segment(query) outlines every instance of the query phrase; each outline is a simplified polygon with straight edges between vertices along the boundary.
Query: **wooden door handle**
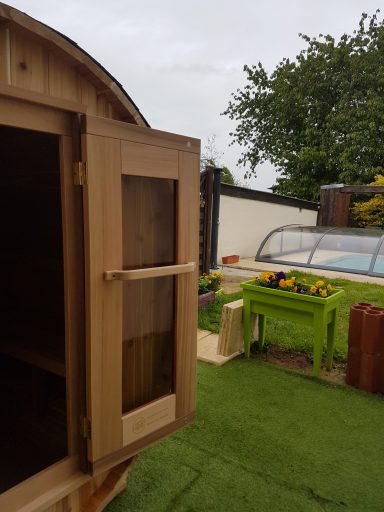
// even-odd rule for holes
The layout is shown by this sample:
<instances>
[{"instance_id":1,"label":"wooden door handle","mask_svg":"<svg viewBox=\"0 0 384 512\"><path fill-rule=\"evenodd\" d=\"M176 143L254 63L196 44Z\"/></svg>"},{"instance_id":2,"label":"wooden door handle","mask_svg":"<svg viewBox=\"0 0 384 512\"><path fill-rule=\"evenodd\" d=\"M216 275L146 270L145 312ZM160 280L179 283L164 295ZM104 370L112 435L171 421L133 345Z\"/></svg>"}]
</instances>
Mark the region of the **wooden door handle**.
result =
<instances>
[{"instance_id":1,"label":"wooden door handle","mask_svg":"<svg viewBox=\"0 0 384 512\"><path fill-rule=\"evenodd\" d=\"M138 269L130 270L112 270L104 272L104 280L122 280L124 281L158 277L193 272L196 267L195 262L188 262L190 263L182 264Z\"/></svg>"}]
</instances>

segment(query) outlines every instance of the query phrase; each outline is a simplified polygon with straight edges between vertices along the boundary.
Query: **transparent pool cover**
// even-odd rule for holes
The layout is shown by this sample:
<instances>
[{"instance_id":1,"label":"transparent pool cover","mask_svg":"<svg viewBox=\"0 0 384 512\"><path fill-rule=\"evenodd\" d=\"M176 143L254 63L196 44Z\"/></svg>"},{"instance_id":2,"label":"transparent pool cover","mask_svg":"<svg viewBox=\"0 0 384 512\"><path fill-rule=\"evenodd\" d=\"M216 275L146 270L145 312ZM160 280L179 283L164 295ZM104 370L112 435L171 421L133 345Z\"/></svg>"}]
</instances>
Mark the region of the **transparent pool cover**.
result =
<instances>
[{"instance_id":1,"label":"transparent pool cover","mask_svg":"<svg viewBox=\"0 0 384 512\"><path fill-rule=\"evenodd\" d=\"M384 277L384 230L376 229L350 228L321 227L316 226L288 225L279 228L271 232L262 243L254 260L260 261L331 270Z\"/></svg>"}]
</instances>

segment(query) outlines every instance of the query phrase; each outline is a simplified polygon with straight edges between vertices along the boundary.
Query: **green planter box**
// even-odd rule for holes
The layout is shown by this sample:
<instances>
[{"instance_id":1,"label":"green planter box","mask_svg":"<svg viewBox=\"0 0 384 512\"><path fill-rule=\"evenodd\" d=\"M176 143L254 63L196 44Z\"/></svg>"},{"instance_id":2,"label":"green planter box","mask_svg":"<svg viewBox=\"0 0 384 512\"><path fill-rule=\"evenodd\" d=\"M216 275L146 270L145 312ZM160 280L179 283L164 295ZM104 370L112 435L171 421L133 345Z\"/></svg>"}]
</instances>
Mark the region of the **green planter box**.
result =
<instances>
[{"instance_id":1,"label":"green planter box","mask_svg":"<svg viewBox=\"0 0 384 512\"><path fill-rule=\"evenodd\" d=\"M313 376L319 376L325 335L327 339L327 369L331 370L333 359L335 328L339 303L345 292L341 289L336 290L331 296L324 298L258 286L252 284L252 280L240 284L243 292L244 313L243 317L244 333L244 348L245 356L249 357L250 352L251 320L251 313L259 314L259 342L263 345L265 337L267 316L281 318L307 325L313 326L314 334L313 363Z\"/></svg>"}]
</instances>

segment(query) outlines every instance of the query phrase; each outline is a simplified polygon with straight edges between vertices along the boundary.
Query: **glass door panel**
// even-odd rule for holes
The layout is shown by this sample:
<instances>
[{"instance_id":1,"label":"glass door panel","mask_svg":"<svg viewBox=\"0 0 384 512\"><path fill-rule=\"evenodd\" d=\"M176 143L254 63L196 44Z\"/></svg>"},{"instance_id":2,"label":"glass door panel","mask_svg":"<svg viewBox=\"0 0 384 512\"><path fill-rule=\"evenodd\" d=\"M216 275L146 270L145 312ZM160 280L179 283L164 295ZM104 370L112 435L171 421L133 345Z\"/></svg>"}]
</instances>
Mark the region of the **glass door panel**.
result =
<instances>
[{"instance_id":1,"label":"glass door panel","mask_svg":"<svg viewBox=\"0 0 384 512\"><path fill-rule=\"evenodd\" d=\"M123 246L123 266L124 270L171 265L175 263L175 213L176 209L175 190L175 181L168 179L123 175L122 180Z\"/></svg>"},{"instance_id":2,"label":"glass door panel","mask_svg":"<svg viewBox=\"0 0 384 512\"><path fill-rule=\"evenodd\" d=\"M170 393L173 391L174 341L174 276L165 276L123 283L123 387L122 391L123 407L123 414L128 412L153 400Z\"/></svg>"},{"instance_id":3,"label":"glass door panel","mask_svg":"<svg viewBox=\"0 0 384 512\"><path fill-rule=\"evenodd\" d=\"M123 282L123 292L122 409L123 414L173 392L175 326L175 277L170 275ZM166 266L175 264L175 233L176 189L174 180L136 176L122 175L122 186L123 269L127 270Z\"/></svg>"}]
</instances>

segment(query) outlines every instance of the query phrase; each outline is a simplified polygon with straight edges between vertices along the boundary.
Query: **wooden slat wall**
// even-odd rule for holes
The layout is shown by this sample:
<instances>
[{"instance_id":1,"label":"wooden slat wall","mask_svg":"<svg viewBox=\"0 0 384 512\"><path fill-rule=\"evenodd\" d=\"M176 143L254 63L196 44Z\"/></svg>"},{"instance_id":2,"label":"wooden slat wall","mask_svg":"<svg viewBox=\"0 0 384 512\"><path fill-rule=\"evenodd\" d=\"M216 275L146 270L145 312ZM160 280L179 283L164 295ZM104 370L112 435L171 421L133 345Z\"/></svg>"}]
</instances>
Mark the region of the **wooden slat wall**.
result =
<instances>
[{"instance_id":1,"label":"wooden slat wall","mask_svg":"<svg viewBox=\"0 0 384 512\"><path fill-rule=\"evenodd\" d=\"M12 23L5 25L0 25L0 84L8 85L24 91L41 95L41 103L44 103L44 98L55 98L68 101L82 105L79 111L83 112L85 105L87 113L94 115L121 120L126 119L130 115L121 108L116 108L118 102L112 91L107 89L105 84L98 84L97 78L91 75L89 71L77 61L71 58L63 52L36 35ZM139 119L137 124L143 124Z\"/></svg>"},{"instance_id":2,"label":"wooden slat wall","mask_svg":"<svg viewBox=\"0 0 384 512\"><path fill-rule=\"evenodd\" d=\"M14 86L46 94L48 93L48 51L43 45L31 40L25 34L21 34L19 31L13 30L10 37L11 51L11 82Z\"/></svg>"},{"instance_id":3,"label":"wooden slat wall","mask_svg":"<svg viewBox=\"0 0 384 512\"><path fill-rule=\"evenodd\" d=\"M48 69L48 73L49 77L48 81L49 93L50 95L71 101L81 103L80 89L79 84L79 78L77 70L62 59L59 58L58 55L51 51L49 54ZM66 78L63 80L63 75Z\"/></svg>"}]
</instances>

